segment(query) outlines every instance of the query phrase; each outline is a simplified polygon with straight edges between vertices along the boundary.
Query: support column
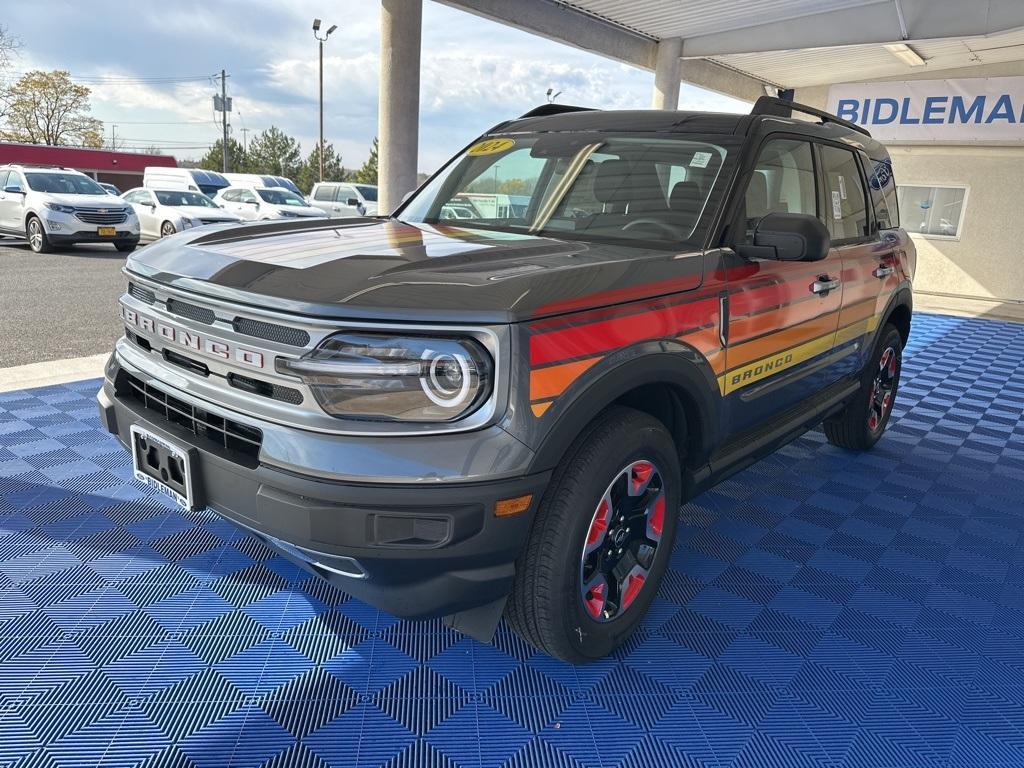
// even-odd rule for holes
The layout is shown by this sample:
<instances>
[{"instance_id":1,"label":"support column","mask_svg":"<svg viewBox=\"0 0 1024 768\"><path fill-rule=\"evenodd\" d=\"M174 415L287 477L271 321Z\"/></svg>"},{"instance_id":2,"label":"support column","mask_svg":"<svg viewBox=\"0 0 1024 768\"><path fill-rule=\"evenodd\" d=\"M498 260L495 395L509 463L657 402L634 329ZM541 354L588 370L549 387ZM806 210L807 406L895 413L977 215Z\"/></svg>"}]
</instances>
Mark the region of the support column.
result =
<instances>
[{"instance_id":1,"label":"support column","mask_svg":"<svg viewBox=\"0 0 1024 768\"><path fill-rule=\"evenodd\" d=\"M652 102L653 109L672 110L678 109L680 85L681 81L681 59L683 42L681 38L666 38L658 42L655 69L655 81Z\"/></svg>"},{"instance_id":2,"label":"support column","mask_svg":"<svg viewBox=\"0 0 1024 768\"><path fill-rule=\"evenodd\" d=\"M379 151L378 155L379 209L380 214L392 213L400 203L404 195L415 188L417 175L422 5L422 0L381 0L381 56L379 94Z\"/></svg>"}]
</instances>

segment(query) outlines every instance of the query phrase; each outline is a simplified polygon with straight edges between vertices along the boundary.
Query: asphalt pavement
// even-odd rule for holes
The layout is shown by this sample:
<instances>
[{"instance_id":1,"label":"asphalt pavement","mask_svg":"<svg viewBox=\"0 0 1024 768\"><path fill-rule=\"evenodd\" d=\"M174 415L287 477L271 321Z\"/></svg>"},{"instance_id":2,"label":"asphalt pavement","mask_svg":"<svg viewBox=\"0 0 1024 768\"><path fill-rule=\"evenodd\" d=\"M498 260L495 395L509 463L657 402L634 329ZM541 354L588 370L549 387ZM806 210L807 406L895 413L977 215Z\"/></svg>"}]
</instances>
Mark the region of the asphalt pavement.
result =
<instances>
[{"instance_id":1,"label":"asphalt pavement","mask_svg":"<svg viewBox=\"0 0 1024 768\"><path fill-rule=\"evenodd\" d=\"M109 351L124 330L117 313L117 299L124 291L125 280L121 273L126 254L120 253L111 245L80 245L50 254L33 254L23 242L9 238L0 238L0 368L61 359L82 357Z\"/></svg>"}]
</instances>

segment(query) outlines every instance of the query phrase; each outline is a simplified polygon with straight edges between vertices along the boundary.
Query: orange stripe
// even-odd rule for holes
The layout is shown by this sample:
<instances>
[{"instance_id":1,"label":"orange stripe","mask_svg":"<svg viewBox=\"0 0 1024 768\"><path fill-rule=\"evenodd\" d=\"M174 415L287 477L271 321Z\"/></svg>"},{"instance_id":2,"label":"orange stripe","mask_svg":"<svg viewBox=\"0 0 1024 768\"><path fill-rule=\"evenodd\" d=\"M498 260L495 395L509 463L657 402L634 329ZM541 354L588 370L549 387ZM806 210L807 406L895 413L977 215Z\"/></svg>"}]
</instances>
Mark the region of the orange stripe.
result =
<instances>
[{"instance_id":1,"label":"orange stripe","mask_svg":"<svg viewBox=\"0 0 1024 768\"><path fill-rule=\"evenodd\" d=\"M783 350L825 335L834 332L837 326L837 312L832 312L798 325L789 327L764 337L729 348L727 355L728 365L730 369L745 365Z\"/></svg>"},{"instance_id":2,"label":"orange stripe","mask_svg":"<svg viewBox=\"0 0 1024 768\"><path fill-rule=\"evenodd\" d=\"M843 327L857 321L865 319L873 315L876 310L876 293L868 299L852 306L848 306L843 308L840 314L839 323L839 327Z\"/></svg>"},{"instance_id":3,"label":"orange stripe","mask_svg":"<svg viewBox=\"0 0 1024 768\"><path fill-rule=\"evenodd\" d=\"M563 392L581 375L592 366L603 358L603 356L580 360L531 371L530 376L530 399L535 400L555 397Z\"/></svg>"}]
</instances>

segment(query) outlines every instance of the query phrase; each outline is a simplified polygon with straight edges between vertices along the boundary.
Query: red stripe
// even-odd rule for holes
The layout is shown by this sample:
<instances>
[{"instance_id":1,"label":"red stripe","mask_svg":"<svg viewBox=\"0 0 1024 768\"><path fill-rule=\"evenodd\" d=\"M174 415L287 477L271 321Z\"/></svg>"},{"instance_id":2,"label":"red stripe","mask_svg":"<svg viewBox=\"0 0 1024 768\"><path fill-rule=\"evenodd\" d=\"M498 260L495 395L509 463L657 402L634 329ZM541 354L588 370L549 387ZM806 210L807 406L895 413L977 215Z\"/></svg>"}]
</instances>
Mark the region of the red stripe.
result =
<instances>
[{"instance_id":1,"label":"red stripe","mask_svg":"<svg viewBox=\"0 0 1024 768\"><path fill-rule=\"evenodd\" d=\"M615 349L644 340L677 336L686 331L700 326L717 314L718 302L715 297L686 304L655 309L649 311L532 336L530 340L530 364L535 366L571 358L595 354Z\"/></svg>"}]
</instances>

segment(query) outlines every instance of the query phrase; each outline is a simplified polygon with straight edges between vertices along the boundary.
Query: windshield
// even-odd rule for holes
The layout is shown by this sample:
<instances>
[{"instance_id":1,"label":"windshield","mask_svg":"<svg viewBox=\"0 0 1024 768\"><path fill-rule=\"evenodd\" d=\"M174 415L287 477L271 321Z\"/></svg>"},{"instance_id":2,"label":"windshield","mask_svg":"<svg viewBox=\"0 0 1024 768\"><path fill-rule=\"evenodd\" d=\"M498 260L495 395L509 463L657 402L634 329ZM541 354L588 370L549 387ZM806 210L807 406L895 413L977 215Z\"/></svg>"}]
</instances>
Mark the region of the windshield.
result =
<instances>
[{"instance_id":1,"label":"windshield","mask_svg":"<svg viewBox=\"0 0 1024 768\"><path fill-rule=\"evenodd\" d=\"M362 185L356 184L355 187L366 201L377 202L377 188L374 186Z\"/></svg>"},{"instance_id":2,"label":"windshield","mask_svg":"<svg viewBox=\"0 0 1024 768\"><path fill-rule=\"evenodd\" d=\"M107 191L102 188L98 183L86 176L75 173L50 173L26 172L25 176L30 189L39 192L63 194L108 195Z\"/></svg>"},{"instance_id":3,"label":"windshield","mask_svg":"<svg viewBox=\"0 0 1024 768\"><path fill-rule=\"evenodd\" d=\"M203 194L187 191L156 191L155 193L158 200L161 205L172 206L193 206L213 208L219 207Z\"/></svg>"},{"instance_id":4,"label":"windshield","mask_svg":"<svg viewBox=\"0 0 1024 768\"><path fill-rule=\"evenodd\" d=\"M281 189L257 189L256 192L265 202L276 205L291 206L306 206L306 202L299 196L287 190Z\"/></svg>"},{"instance_id":5,"label":"windshield","mask_svg":"<svg viewBox=\"0 0 1024 768\"><path fill-rule=\"evenodd\" d=\"M728 174L722 174L736 141L717 136L713 141L694 136L663 138L664 134L615 135L599 132L579 132L489 137L475 144L438 174L398 215L404 221L433 224L457 220L460 227L545 235L567 239L621 242L652 247L702 247L713 213L723 197Z\"/></svg>"}]
</instances>

